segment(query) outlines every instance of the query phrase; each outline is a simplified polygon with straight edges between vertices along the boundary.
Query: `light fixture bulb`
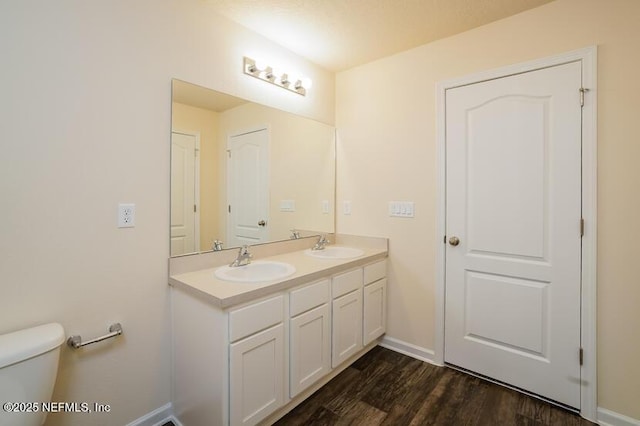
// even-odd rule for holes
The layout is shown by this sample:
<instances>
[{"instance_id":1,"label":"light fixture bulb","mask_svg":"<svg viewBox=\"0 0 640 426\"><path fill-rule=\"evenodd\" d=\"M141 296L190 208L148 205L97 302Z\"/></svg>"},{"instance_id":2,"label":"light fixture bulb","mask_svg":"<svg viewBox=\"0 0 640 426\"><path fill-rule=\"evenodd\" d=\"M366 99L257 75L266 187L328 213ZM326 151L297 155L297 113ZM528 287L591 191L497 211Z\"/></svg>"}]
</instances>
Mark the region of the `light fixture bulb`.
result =
<instances>
[{"instance_id":1,"label":"light fixture bulb","mask_svg":"<svg viewBox=\"0 0 640 426\"><path fill-rule=\"evenodd\" d=\"M268 67L266 63L264 61L260 60L255 60L255 67L256 67L258 71L263 71Z\"/></svg>"}]
</instances>

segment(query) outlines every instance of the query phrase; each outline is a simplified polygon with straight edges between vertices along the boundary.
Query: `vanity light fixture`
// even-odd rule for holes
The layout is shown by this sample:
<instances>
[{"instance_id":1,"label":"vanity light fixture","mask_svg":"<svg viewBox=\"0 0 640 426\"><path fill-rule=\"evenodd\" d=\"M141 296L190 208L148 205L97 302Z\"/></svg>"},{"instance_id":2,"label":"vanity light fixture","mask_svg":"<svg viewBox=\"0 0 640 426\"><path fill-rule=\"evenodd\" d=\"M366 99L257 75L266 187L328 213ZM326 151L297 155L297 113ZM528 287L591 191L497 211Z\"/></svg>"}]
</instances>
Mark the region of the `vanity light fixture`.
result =
<instances>
[{"instance_id":1,"label":"vanity light fixture","mask_svg":"<svg viewBox=\"0 0 640 426\"><path fill-rule=\"evenodd\" d=\"M255 60L248 57L243 57L243 72L248 75L270 83L295 93L305 96L307 91L311 86L311 80L307 78L302 79L288 73L280 71L268 66L260 64Z\"/></svg>"}]
</instances>

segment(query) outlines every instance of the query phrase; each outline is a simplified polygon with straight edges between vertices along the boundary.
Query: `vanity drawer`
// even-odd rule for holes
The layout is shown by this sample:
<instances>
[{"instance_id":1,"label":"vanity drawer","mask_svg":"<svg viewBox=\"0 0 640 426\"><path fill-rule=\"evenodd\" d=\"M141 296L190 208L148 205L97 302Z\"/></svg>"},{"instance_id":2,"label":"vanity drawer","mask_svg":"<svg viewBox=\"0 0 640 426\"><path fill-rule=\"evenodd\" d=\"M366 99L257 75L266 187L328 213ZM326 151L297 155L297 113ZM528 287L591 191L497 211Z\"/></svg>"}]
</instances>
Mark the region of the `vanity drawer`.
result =
<instances>
[{"instance_id":1,"label":"vanity drawer","mask_svg":"<svg viewBox=\"0 0 640 426\"><path fill-rule=\"evenodd\" d=\"M327 279L290 291L290 316L295 316L301 313L308 311L329 301L329 280Z\"/></svg>"},{"instance_id":2,"label":"vanity drawer","mask_svg":"<svg viewBox=\"0 0 640 426\"><path fill-rule=\"evenodd\" d=\"M229 336L230 342L234 342L245 337L272 326L283 322L284 312L284 297L281 295L231 311L229 315Z\"/></svg>"},{"instance_id":3,"label":"vanity drawer","mask_svg":"<svg viewBox=\"0 0 640 426\"><path fill-rule=\"evenodd\" d=\"M363 272L362 268L360 268L346 273L335 276L332 279L332 296L334 299L341 296L353 291L362 287L363 281Z\"/></svg>"},{"instance_id":4,"label":"vanity drawer","mask_svg":"<svg viewBox=\"0 0 640 426\"><path fill-rule=\"evenodd\" d=\"M364 266L364 284L366 285L374 282L386 277L386 259L369 265Z\"/></svg>"}]
</instances>

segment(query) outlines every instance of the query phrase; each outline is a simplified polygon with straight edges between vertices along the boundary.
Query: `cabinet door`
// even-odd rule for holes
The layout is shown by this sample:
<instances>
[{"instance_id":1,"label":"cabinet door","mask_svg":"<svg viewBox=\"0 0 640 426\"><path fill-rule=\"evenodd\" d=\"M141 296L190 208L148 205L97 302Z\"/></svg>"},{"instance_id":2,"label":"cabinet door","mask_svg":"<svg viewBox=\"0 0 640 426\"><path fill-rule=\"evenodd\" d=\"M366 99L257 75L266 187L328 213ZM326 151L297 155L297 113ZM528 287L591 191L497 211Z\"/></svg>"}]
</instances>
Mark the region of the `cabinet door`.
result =
<instances>
[{"instance_id":1,"label":"cabinet door","mask_svg":"<svg viewBox=\"0 0 640 426\"><path fill-rule=\"evenodd\" d=\"M363 325L364 329L363 333L364 345L367 345L386 332L386 279L382 279L374 283L364 287L364 299L363 306L364 310L363 319Z\"/></svg>"},{"instance_id":2,"label":"cabinet door","mask_svg":"<svg viewBox=\"0 0 640 426\"><path fill-rule=\"evenodd\" d=\"M329 304L325 304L312 310L292 318L290 324L290 397L292 398L329 372L331 367L330 314Z\"/></svg>"},{"instance_id":3,"label":"cabinet door","mask_svg":"<svg viewBox=\"0 0 640 426\"><path fill-rule=\"evenodd\" d=\"M283 323L273 327L230 345L230 417L231 425L254 425L284 404L284 330Z\"/></svg>"},{"instance_id":4,"label":"cabinet door","mask_svg":"<svg viewBox=\"0 0 640 426\"><path fill-rule=\"evenodd\" d=\"M351 356L357 352L363 347L362 342L362 289L358 289L339 298L333 300L332 319L332 367L336 367Z\"/></svg>"}]
</instances>

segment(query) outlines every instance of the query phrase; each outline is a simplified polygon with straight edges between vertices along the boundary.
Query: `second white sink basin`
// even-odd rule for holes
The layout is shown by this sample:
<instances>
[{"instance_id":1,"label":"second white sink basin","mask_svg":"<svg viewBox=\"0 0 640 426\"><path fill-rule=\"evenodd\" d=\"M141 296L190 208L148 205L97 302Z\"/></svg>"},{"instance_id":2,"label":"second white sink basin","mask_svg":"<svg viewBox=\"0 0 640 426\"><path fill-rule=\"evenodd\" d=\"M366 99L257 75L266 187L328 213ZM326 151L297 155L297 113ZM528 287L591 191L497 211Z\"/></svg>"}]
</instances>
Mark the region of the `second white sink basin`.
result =
<instances>
[{"instance_id":1,"label":"second white sink basin","mask_svg":"<svg viewBox=\"0 0 640 426\"><path fill-rule=\"evenodd\" d=\"M319 258L332 259L344 259L355 258L363 255L364 251L360 249L350 247L338 246L327 246L322 250L315 250L309 249L305 250L305 254L315 257Z\"/></svg>"},{"instance_id":2,"label":"second white sink basin","mask_svg":"<svg viewBox=\"0 0 640 426\"><path fill-rule=\"evenodd\" d=\"M225 266L218 268L214 271L215 276L221 280L239 282L257 282L277 280L293 274L296 270L294 266L284 262L268 261L254 261L247 265L235 267Z\"/></svg>"}]
</instances>

